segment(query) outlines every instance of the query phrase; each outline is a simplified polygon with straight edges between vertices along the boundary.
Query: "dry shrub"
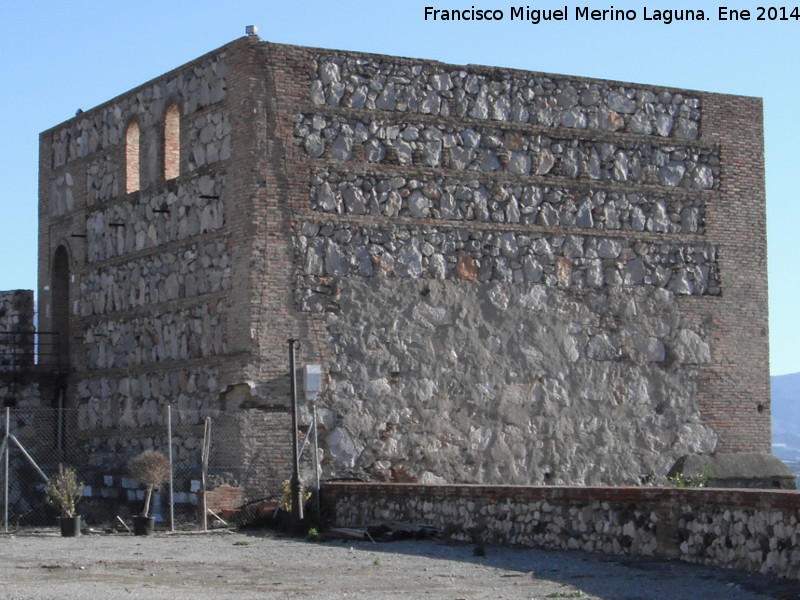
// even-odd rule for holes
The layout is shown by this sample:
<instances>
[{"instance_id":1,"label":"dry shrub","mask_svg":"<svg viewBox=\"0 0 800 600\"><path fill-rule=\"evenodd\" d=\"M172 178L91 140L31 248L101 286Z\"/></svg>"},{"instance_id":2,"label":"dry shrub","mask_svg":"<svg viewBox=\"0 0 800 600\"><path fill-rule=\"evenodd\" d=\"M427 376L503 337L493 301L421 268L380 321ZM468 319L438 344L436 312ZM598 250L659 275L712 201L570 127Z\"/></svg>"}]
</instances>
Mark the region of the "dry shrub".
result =
<instances>
[{"instance_id":1,"label":"dry shrub","mask_svg":"<svg viewBox=\"0 0 800 600\"><path fill-rule=\"evenodd\" d=\"M146 450L129 461L128 466L128 471L131 477L142 485L147 487L147 494L142 512L142 516L148 516L152 492L160 487L170 476L170 466L167 457L162 453L152 450Z\"/></svg>"}]
</instances>

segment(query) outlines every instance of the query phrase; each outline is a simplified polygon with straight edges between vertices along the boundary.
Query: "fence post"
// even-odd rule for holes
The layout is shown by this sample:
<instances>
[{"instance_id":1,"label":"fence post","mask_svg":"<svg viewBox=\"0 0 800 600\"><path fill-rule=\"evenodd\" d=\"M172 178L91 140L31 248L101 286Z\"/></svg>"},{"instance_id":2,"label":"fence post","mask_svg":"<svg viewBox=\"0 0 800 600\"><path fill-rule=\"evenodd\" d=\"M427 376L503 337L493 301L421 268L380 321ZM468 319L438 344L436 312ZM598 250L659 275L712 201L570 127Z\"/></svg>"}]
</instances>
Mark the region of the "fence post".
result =
<instances>
[{"instance_id":1,"label":"fence post","mask_svg":"<svg viewBox=\"0 0 800 600\"><path fill-rule=\"evenodd\" d=\"M202 500L201 504L202 508L202 520L203 530L207 531L208 527L207 516L207 474L211 443L211 416L206 416L204 424L204 431L203 444L201 452L201 488Z\"/></svg>"},{"instance_id":2,"label":"fence post","mask_svg":"<svg viewBox=\"0 0 800 600\"><path fill-rule=\"evenodd\" d=\"M8 534L8 518L9 480L9 455L10 445L8 442L10 438L10 407L5 407L5 417L4 458L3 456L4 464L4 532Z\"/></svg>"},{"instance_id":3,"label":"fence post","mask_svg":"<svg viewBox=\"0 0 800 600\"><path fill-rule=\"evenodd\" d=\"M293 471L291 480L292 504L292 523L294 528L299 528L303 520L303 512L302 489L299 473L299 461L297 409L296 383L295 360L295 347L299 342L294 339L289 339L290 379L292 430L293 466Z\"/></svg>"},{"instance_id":4,"label":"fence post","mask_svg":"<svg viewBox=\"0 0 800 600\"><path fill-rule=\"evenodd\" d=\"M60 386L57 393L56 434L56 444L57 458L59 462L64 462L64 433L65 429L64 422L64 412L65 408L64 399L64 388Z\"/></svg>"},{"instance_id":5,"label":"fence post","mask_svg":"<svg viewBox=\"0 0 800 600\"><path fill-rule=\"evenodd\" d=\"M321 523L320 490L320 475L318 435L317 428L317 415L315 403L312 403L312 416L313 438L313 445L314 453L313 462L315 475L316 501L316 512L317 522Z\"/></svg>"},{"instance_id":6,"label":"fence post","mask_svg":"<svg viewBox=\"0 0 800 600\"><path fill-rule=\"evenodd\" d=\"M169 487L169 499L170 521L170 531L175 532L174 509L174 477L173 454L172 418L171 413L171 404L167 404L167 431L168 441L168 457L170 470Z\"/></svg>"}]
</instances>

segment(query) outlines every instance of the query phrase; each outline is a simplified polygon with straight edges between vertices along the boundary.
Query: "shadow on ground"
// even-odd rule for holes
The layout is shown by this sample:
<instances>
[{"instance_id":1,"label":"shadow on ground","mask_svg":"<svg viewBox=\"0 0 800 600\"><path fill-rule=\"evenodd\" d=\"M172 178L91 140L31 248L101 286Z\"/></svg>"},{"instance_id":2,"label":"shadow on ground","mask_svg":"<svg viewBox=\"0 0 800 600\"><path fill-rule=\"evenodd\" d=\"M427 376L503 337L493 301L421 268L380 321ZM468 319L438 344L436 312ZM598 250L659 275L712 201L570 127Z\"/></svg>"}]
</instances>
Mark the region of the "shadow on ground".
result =
<instances>
[{"instance_id":1,"label":"shadow on ground","mask_svg":"<svg viewBox=\"0 0 800 600\"><path fill-rule=\"evenodd\" d=\"M562 591L549 594L547 598L578 598L592 596L606 600L646 600L659 599L682 600L732 600L759 595L766 599L781 600L800 600L800 581L710 566L696 565L666 559L627 556L615 557L578 551L502 547L471 544L453 544L432 540L405 540L378 542L341 539L319 539L287 538L298 544L316 544L336 546L348 546L356 551L375 553L412 555L439 561L458 561L506 571L503 577L555 582ZM260 531L245 532L251 535L276 535Z\"/></svg>"}]
</instances>

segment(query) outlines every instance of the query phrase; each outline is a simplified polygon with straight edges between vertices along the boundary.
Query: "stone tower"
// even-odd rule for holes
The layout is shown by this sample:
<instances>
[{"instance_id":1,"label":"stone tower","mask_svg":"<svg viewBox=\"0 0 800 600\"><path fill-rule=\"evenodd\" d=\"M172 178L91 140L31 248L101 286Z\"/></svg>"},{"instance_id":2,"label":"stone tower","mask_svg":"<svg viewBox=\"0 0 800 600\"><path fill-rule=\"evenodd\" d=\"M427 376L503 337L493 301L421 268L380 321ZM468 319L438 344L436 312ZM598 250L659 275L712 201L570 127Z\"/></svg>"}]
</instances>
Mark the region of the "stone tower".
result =
<instances>
[{"instance_id":1,"label":"stone tower","mask_svg":"<svg viewBox=\"0 0 800 600\"><path fill-rule=\"evenodd\" d=\"M683 455L770 451L764 165L760 99L529 72L272 44L248 35L46 131L41 135L39 285L42 328L62 333L64 360L68 362L67 405L80 410L76 430L87 439L114 428L139 429L145 436L167 402L194 416L216 408L251 411L288 402L287 338L300 339L299 363L321 363L326 383L318 400L324 476L352 476L378 480L536 484L629 484L666 472Z\"/></svg>"}]
</instances>

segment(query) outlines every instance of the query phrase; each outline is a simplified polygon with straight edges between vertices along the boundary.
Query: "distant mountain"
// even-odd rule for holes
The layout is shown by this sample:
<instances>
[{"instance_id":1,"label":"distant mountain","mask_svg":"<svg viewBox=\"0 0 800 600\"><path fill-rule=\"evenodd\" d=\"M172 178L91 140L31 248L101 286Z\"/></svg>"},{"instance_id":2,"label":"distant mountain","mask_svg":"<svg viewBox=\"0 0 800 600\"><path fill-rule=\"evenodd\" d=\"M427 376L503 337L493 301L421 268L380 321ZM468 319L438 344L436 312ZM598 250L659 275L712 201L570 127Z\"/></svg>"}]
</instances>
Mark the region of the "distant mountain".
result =
<instances>
[{"instance_id":1,"label":"distant mountain","mask_svg":"<svg viewBox=\"0 0 800 600\"><path fill-rule=\"evenodd\" d=\"M791 374L771 377L772 444L773 454L785 462L800 477L800 373Z\"/></svg>"}]
</instances>

